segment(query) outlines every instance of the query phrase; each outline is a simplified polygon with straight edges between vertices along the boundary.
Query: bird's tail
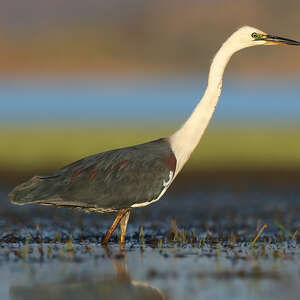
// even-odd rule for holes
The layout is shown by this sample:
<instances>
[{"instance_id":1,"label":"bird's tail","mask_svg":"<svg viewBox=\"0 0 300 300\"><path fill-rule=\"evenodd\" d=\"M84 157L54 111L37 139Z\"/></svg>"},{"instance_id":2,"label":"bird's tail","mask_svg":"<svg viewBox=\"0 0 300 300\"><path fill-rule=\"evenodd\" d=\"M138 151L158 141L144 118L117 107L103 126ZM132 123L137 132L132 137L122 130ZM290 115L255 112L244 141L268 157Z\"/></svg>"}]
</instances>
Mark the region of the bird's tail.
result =
<instances>
[{"instance_id":1,"label":"bird's tail","mask_svg":"<svg viewBox=\"0 0 300 300\"><path fill-rule=\"evenodd\" d=\"M36 203L44 199L49 196L49 191L47 191L47 180L45 180L52 177L40 176L34 176L29 180L15 187L8 195L8 196L10 200L13 204L22 205L32 203Z\"/></svg>"}]
</instances>

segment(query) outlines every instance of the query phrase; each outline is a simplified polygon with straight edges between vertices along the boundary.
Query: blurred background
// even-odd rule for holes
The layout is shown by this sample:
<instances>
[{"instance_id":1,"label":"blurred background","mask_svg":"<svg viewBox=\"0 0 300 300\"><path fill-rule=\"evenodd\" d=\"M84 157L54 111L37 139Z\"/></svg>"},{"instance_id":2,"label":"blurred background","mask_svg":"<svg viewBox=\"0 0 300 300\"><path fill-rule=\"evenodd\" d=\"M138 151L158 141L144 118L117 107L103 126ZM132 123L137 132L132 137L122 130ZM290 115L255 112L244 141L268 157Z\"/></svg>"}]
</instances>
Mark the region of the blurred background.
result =
<instances>
[{"instance_id":1,"label":"blurred background","mask_svg":"<svg viewBox=\"0 0 300 300\"><path fill-rule=\"evenodd\" d=\"M113 256L106 254L99 244L112 220L112 215L84 214L73 210L34 206L18 206L10 204L7 194L13 187L37 174L44 175L85 156L111 149L140 143L170 135L184 122L200 99L206 87L209 67L214 55L228 36L243 25L249 25L275 35L300 40L300 0L150 0L0 0L0 265L0 299L33 299L29 291L51 295L51 290L58 296L63 291L88 298L90 292L109 291L119 291L124 299L126 291L120 282L106 279L114 278L113 257L121 264L122 258L117 253L118 230L114 235L111 248ZM213 118L197 149L162 201L132 211L127 232L128 279L140 280L144 288L150 284L166 293L166 299L287 299L299 299L300 184L300 47L285 46L249 48L235 54L225 72L222 95ZM91 279L92 285L81 285Z\"/></svg>"},{"instance_id":2,"label":"blurred background","mask_svg":"<svg viewBox=\"0 0 300 300\"><path fill-rule=\"evenodd\" d=\"M300 40L300 2L296 0L285 1L277 0L209 0L187 1L89 0L84 1L74 0L43 0L11 1L0 0L0 140L0 185L7 188L35 174L47 173L81 157L113 148L126 146L169 135L185 120L201 97L206 85L208 69L214 54L229 35L242 25L251 25L269 33ZM300 98L300 48L283 46L248 49L235 55L226 71L221 98L214 117L200 145L177 182L209 183L214 184L226 181L232 183L264 180L275 185L280 181L289 184L299 183L300 175Z\"/></svg>"}]
</instances>

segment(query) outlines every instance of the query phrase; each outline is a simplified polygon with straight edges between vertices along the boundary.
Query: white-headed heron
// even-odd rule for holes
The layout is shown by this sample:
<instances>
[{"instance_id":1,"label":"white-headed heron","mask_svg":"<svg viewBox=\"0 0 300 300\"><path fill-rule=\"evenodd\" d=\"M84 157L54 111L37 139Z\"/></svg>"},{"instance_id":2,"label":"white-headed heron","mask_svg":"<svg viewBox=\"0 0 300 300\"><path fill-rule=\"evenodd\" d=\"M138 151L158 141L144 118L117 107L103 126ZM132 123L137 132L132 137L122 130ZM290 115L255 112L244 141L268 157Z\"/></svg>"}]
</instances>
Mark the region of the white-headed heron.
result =
<instances>
[{"instance_id":1,"label":"white-headed heron","mask_svg":"<svg viewBox=\"0 0 300 300\"><path fill-rule=\"evenodd\" d=\"M255 28L244 26L232 34L225 42L215 56L211 65L208 80L208 85L203 97L185 123L175 133L168 137L129 147L109 151L87 157L68 165L48 176L35 176L28 181L16 187L9 195L12 203L21 205L26 204L36 204L78 208L91 212L116 212L117 216L108 231L103 241L106 244L117 225L120 223L121 233L121 245L125 242L126 229L130 212L133 208L145 206L158 201L166 191L182 168L199 142L213 114L221 92L223 74L228 61L234 53L244 48L260 45L300 45L300 42L267 34Z\"/></svg>"}]
</instances>

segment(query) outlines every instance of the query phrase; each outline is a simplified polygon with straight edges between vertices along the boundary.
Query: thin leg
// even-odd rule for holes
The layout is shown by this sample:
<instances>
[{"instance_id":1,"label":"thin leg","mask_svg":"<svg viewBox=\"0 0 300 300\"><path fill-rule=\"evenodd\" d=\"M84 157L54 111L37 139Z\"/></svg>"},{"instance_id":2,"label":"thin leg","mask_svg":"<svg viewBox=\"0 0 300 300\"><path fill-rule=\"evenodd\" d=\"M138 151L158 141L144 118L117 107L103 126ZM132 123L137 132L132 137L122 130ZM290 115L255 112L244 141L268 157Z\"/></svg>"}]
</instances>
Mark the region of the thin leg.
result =
<instances>
[{"instance_id":1,"label":"thin leg","mask_svg":"<svg viewBox=\"0 0 300 300\"><path fill-rule=\"evenodd\" d=\"M103 241L102 240L102 244L106 245L108 242L110 238L116 227L125 214L130 210L128 209L121 209L118 213L114 221L111 226L107 232L105 237Z\"/></svg>"},{"instance_id":2,"label":"thin leg","mask_svg":"<svg viewBox=\"0 0 300 300\"><path fill-rule=\"evenodd\" d=\"M125 242L125 238L126 234L127 224L129 219L130 213L129 209L124 215L120 221L121 238L120 241L121 247L124 246Z\"/></svg>"}]
</instances>

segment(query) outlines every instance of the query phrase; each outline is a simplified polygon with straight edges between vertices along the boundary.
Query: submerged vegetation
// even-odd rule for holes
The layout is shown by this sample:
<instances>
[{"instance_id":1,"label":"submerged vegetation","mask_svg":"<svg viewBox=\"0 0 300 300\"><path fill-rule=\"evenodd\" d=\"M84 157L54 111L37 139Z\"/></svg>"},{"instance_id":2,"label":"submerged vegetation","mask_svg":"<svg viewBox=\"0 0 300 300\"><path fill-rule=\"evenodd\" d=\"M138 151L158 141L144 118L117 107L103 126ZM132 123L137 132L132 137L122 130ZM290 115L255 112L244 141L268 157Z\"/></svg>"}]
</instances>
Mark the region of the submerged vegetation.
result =
<instances>
[{"instance_id":1,"label":"submerged vegetation","mask_svg":"<svg viewBox=\"0 0 300 300\"><path fill-rule=\"evenodd\" d=\"M204 231L200 228L188 225L188 230L178 228L174 219L170 225L159 222L159 229L155 230L158 225L149 223L144 232L144 226L132 229L126 240L126 248L131 251L140 249L143 253L146 248L156 250L165 258L171 257L182 258L189 256L192 252L194 255L218 258L220 255L230 260L256 260L262 258L271 258L292 259L300 254L298 245L300 238L298 234L298 229L292 228L295 232L292 236L281 230L284 226L275 221L270 224L270 230L266 231L267 225L261 226L258 231L248 228L239 229L234 231L235 224L230 228L216 232L211 228ZM31 227L32 224L20 230L9 228L9 220L1 218L8 229L0 234L0 262L22 259L29 262L37 260L41 262L55 259L79 262L92 255L97 258L102 249L101 241L106 231L101 229L95 234L91 236L91 231L97 231L95 227L86 230L77 226L67 229L65 224L51 224L50 219L41 231L40 226ZM116 232L112 237L108 249L118 249L119 236ZM221 226L217 221L214 227ZM55 226L55 231L50 227Z\"/></svg>"}]
</instances>

